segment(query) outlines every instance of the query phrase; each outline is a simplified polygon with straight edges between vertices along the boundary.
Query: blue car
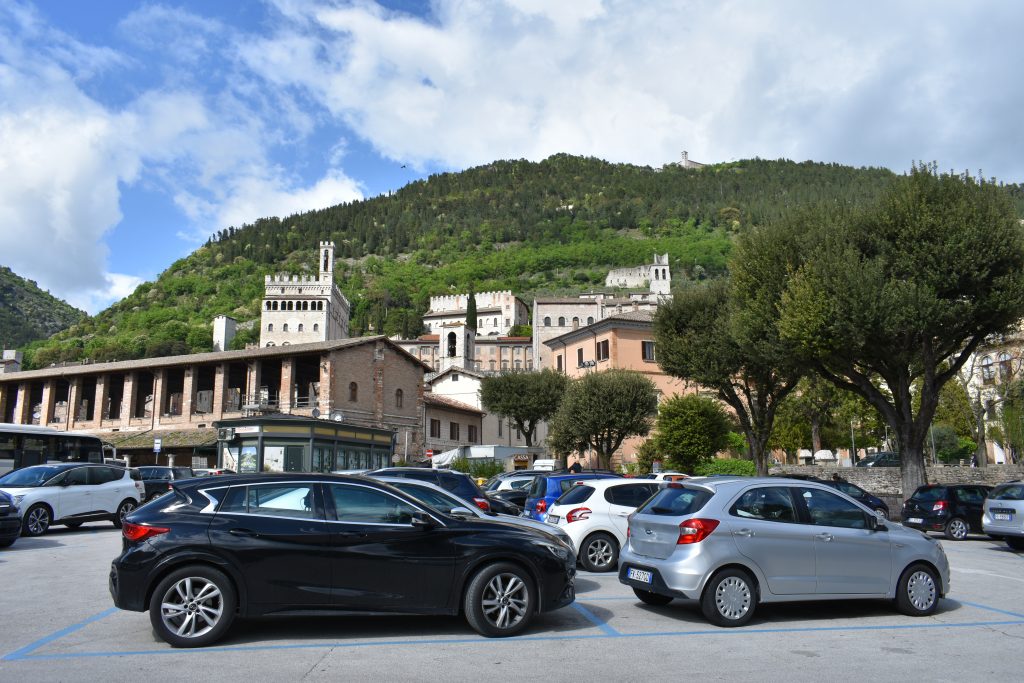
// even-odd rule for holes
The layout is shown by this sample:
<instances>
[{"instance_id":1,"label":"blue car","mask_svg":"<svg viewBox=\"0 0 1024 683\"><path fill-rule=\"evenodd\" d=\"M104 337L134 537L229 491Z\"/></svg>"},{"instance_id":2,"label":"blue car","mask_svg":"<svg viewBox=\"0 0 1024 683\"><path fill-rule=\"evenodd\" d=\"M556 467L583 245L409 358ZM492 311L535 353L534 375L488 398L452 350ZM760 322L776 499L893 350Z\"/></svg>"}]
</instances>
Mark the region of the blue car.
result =
<instances>
[{"instance_id":1,"label":"blue car","mask_svg":"<svg viewBox=\"0 0 1024 683\"><path fill-rule=\"evenodd\" d=\"M613 478L619 476L614 474L592 473L581 473L577 474L562 472L536 476L527 497L522 515L542 522L546 521L547 510L560 496L577 482L592 479Z\"/></svg>"}]
</instances>

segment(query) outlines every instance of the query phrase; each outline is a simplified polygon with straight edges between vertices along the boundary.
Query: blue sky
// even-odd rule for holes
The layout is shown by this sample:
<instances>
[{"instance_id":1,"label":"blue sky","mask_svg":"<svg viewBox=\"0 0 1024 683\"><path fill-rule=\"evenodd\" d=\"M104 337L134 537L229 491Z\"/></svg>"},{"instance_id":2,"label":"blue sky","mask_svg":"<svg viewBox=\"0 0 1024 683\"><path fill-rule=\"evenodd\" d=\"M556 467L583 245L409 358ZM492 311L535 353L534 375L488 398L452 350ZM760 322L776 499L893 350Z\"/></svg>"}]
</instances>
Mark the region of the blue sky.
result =
<instances>
[{"instance_id":1,"label":"blue sky","mask_svg":"<svg viewBox=\"0 0 1024 683\"><path fill-rule=\"evenodd\" d=\"M710 162L752 157L804 159L907 170L915 160L1011 182L1024 182L1024 82L1017 71L1024 58L1024 2L958 2L827 3L816 0L644 0L505 0L367 1L233 0L170 2L8 0L0 5L0 263L90 313L103 309L193 250L218 229L377 195L429 174L512 157L539 160L560 151L653 166L676 160L685 148L693 159Z\"/></svg>"}]
</instances>

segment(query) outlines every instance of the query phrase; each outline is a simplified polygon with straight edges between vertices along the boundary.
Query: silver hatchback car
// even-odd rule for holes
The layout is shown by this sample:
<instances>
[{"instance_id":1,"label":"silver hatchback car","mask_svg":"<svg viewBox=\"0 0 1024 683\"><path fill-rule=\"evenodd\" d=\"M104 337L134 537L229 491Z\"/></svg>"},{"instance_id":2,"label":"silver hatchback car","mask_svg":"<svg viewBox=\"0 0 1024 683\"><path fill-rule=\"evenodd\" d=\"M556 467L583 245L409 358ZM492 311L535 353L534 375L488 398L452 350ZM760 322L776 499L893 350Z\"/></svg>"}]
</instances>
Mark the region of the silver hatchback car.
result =
<instances>
[{"instance_id":1,"label":"silver hatchback car","mask_svg":"<svg viewBox=\"0 0 1024 683\"><path fill-rule=\"evenodd\" d=\"M827 486L809 481L768 478L702 478L667 484L629 518L628 543L620 553L619 578L646 604L663 605L676 598L698 601L707 620L721 626L741 626L750 620L758 603L856 598L891 599L902 613L919 617L934 613L939 599L949 591L949 563L940 543L920 532L883 519L850 498Z\"/></svg>"},{"instance_id":2,"label":"silver hatchback car","mask_svg":"<svg viewBox=\"0 0 1024 683\"><path fill-rule=\"evenodd\" d=\"M984 510L982 518L982 524L984 532L996 538L1004 538L1010 548L1019 551L1024 549L1024 481L1016 481L999 485L989 493L984 502Z\"/></svg>"}]
</instances>

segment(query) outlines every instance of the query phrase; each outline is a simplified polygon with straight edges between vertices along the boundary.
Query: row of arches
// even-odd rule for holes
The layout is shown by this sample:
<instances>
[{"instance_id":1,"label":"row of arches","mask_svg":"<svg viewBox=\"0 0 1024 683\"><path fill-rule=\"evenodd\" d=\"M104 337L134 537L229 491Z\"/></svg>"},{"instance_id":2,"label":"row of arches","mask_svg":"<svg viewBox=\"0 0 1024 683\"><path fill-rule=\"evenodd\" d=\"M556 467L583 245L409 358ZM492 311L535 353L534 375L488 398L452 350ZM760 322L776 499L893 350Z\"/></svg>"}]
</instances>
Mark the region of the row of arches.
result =
<instances>
[{"instance_id":1,"label":"row of arches","mask_svg":"<svg viewBox=\"0 0 1024 683\"><path fill-rule=\"evenodd\" d=\"M324 310L324 301L309 301L305 300L297 301L268 301L265 302L265 310L270 311L291 311Z\"/></svg>"},{"instance_id":2,"label":"row of arches","mask_svg":"<svg viewBox=\"0 0 1024 683\"><path fill-rule=\"evenodd\" d=\"M289 332L289 323L283 323L281 331L284 332ZM274 332L274 327L273 323L268 323L266 330L268 332ZM297 326L297 332L305 332L304 324L300 323ZM319 331L319 324L314 322L312 329L315 332Z\"/></svg>"}]
</instances>

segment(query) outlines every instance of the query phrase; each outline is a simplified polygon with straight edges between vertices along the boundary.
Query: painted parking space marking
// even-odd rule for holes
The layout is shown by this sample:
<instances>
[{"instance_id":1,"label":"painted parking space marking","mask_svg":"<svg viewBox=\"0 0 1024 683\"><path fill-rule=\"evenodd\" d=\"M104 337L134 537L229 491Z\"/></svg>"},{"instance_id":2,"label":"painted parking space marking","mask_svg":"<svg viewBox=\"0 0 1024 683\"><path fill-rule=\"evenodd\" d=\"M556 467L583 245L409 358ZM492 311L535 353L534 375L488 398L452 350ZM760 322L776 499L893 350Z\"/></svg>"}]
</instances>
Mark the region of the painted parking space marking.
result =
<instances>
[{"instance_id":1,"label":"painted parking space marking","mask_svg":"<svg viewBox=\"0 0 1024 683\"><path fill-rule=\"evenodd\" d=\"M662 631L641 633L629 633L616 630L580 603L573 603L573 608L602 632L564 635L541 634L499 639L488 639L477 637L432 639L420 638L373 640L353 642L339 641L290 644L218 646L193 649L176 649L172 648L137 650L36 653L43 647L57 643L65 637L120 611L115 607L64 628L2 657L0 661L35 661L134 656L206 654L219 653L277 651L334 648L359 648L479 644L485 641L493 645L527 642L572 641L632 638L712 636L737 636L745 634L764 634L886 631L987 628L993 626L1024 626L1024 615L977 603L957 601L961 605L1017 618L1009 620L967 621L943 623L880 624L874 625L715 628L711 629Z\"/></svg>"}]
</instances>

